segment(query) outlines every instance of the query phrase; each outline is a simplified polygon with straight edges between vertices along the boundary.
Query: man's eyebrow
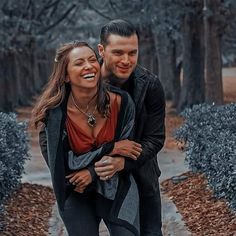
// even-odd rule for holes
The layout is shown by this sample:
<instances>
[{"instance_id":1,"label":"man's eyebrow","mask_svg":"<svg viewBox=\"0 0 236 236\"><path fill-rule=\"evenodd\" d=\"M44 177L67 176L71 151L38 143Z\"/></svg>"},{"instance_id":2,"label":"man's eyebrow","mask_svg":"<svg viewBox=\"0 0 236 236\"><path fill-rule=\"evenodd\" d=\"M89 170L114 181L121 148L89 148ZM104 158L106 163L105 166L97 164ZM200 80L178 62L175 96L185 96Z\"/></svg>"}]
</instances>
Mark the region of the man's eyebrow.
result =
<instances>
[{"instance_id":1,"label":"man's eyebrow","mask_svg":"<svg viewBox=\"0 0 236 236\"><path fill-rule=\"evenodd\" d=\"M124 50L118 49L112 49L112 52L122 52Z\"/></svg>"}]
</instances>

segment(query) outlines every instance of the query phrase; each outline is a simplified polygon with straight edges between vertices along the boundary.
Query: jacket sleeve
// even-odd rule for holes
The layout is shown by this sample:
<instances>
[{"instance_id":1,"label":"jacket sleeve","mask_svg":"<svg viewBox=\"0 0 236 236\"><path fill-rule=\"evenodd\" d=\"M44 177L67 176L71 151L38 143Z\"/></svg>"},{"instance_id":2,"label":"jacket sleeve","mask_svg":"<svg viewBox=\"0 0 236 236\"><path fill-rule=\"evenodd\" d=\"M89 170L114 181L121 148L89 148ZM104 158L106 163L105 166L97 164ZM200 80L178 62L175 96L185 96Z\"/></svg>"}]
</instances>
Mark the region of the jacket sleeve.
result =
<instances>
[{"instance_id":1,"label":"jacket sleeve","mask_svg":"<svg viewBox=\"0 0 236 236\"><path fill-rule=\"evenodd\" d=\"M157 153L161 150L164 144L165 138L165 97L163 88L158 78L156 78L150 83L146 94L145 103L146 108L147 112L147 116L144 121L140 122L145 122L142 134L139 140L133 139L138 142L142 145L142 153L136 161L126 158L125 167L126 170L131 171L134 169L139 168L143 165L149 160L156 157Z\"/></svg>"},{"instance_id":2,"label":"jacket sleeve","mask_svg":"<svg viewBox=\"0 0 236 236\"><path fill-rule=\"evenodd\" d=\"M46 129L45 125L44 123L40 129L39 134L39 143L41 150L41 152L48 166L49 166L48 157L47 148L47 144Z\"/></svg>"}]
</instances>

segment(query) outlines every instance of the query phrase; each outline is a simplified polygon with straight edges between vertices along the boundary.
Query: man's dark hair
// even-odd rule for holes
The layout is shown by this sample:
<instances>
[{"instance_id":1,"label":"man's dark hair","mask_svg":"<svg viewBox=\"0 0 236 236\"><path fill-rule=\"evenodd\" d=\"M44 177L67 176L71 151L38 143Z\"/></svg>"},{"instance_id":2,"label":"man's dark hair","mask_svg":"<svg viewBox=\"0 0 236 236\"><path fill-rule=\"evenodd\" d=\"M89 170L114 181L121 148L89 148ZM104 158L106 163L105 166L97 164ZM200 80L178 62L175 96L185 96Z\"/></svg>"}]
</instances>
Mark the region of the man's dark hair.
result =
<instances>
[{"instance_id":1,"label":"man's dark hair","mask_svg":"<svg viewBox=\"0 0 236 236\"><path fill-rule=\"evenodd\" d=\"M108 44L108 37L112 34L118 35L120 36L129 37L135 34L136 34L139 40L139 35L137 30L133 24L125 20L121 19L116 19L114 20L113 20L104 25L101 29L100 36L100 43L104 45L104 46Z\"/></svg>"}]
</instances>

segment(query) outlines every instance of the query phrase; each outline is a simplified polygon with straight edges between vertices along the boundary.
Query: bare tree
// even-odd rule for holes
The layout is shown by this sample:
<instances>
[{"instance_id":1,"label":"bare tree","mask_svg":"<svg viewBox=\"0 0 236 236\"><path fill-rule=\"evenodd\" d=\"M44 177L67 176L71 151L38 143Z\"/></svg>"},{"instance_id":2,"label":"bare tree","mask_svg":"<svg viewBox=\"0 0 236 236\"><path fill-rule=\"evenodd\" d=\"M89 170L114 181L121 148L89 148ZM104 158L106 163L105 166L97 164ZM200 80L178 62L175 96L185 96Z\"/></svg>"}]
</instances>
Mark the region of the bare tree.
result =
<instances>
[{"instance_id":1,"label":"bare tree","mask_svg":"<svg viewBox=\"0 0 236 236\"><path fill-rule=\"evenodd\" d=\"M223 95L222 72L222 37L225 31L225 29L232 15L230 10L232 1L210 0L204 0L204 7L205 15L204 19L205 31L205 70L206 92L206 102L210 103L223 104Z\"/></svg>"},{"instance_id":2,"label":"bare tree","mask_svg":"<svg viewBox=\"0 0 236 236\"><path fill-rule=\"evenodd\" d=\"M33 95L39 91L44 83L45 79L42 79L40 73L40 67L41 63L38 59L38 53L47 53L42 48L43 45L47 44L52 32L60 23L65 22L67 18L72 12L76 10L77 5L73 1L69 4L64 0L46 0L38 1L28 0L26 1L22 0L16 1L12 0L1 2L0 9L1 16L0 19L0 50L1 70L0 68L1 81L0 110L10 111L18 105L28 105ZM45 71L48 67L46 65L44 69ZM48 61L44 64L50 64Z\"/></svg>"},{"instance_id":3,"label":"bare tree","mask_svg":"<svg viewBox=\"0 0 236 236\"><path fill-rule=\"evenodd\" d=\"M4 48L11 49L9 48L29 47L31 43L37 40L41 41L47 41L51 34L50 30L51 31L63 21L66 21L68 16L76 10L78 6L73 0L69 4L64 0L44 0L40 1L26 0L21 0L17 1L13 0L6 0L2 5L0 11L1 11L0 24L0 38L1 36L0 48Z\"/></svg>"},{"instance_id":4,"label":"bare tree","mask_svg":"<svg viewBox=\"0 0 236 236\"><path fill-rule=\"evenodd\" d=\"M234 16L230 22L229 20L229 24L225 33L222 39L223 41L222 51L223 55L223 63L229 66L235 66L236 60L236 9L235 12L233 14Z\"/></svg>"},{"instance_id":5,"label":"bare tree","mask_svg":"<svg viewBox=\"0 0 236 236\"><path fill-rule=\"evenodd\" d=\"M204 46L203 35L204 31L203 26L203 15L202 17L203 1L201 0L194 0L192 1L186 2L185 6L186 12L184 15L182 27L183 57L183 82L182 84L180 100L178 104L178 110L179 112L185 108L190 107L195 104L203 103L205 98L204 68Z\"/></svg>"},{"instance_id":6,"label":"bare tree","mask_svg":"<svg viewBox=\"0 0 236 236\"><path fill-rule=\"evenodd\" d=\"M180 47L175 43L181 40L180 36L180 32L181 16L184 13L180 10L181 8L182 2L176 1L162 0L157 1L151 1L149 6L150 10L148 14L152 16L152 28L154 36L155 42L156 51L158 58L159 77L163 85L166 94L166 98L172 101L172 106L176 107L178 103L180 94L180 79L177 68L177 47Z\"/></svg>"},{"instance_id":7,"label":"bare tree","mask_svg":"<svg viewBox=\"0 0 236 236\"><path fill-rule=\"evenodd\" d=\"M14 104L25 101L42 87L45 82L46 72L41 68L48 68L48 63L40 62L49 57L44 54L46 48L54 47L59 43L75 39L87 40L95 46L98 42L99 28L110 19L120 18L127 19L136 25L140 33L140 52L139 63L159 75L162 82L168 99L172 101L173 107L177 107L179 111L194 104L205 101L205 90L207 95L206 101L221 103L222 99L221 56L222 38L225 33L226 26L231 21L229 12L236 9L236 4L234 0L205 0L205 9L203 5L204 0L151 0L147 1L141 0L77 0L43 0L39 1L27 0L5 0L0 2L0 33L1 85L10 86L10 76L16 82L18 90L13 86L9 88L15 96ZM233 32L225 38L226 45L236 45ZM183 80L181 85L180 76L181 65L183 69ZM206 71L205 77L206 87L204 85L204 60ZM2 97L7 98L7 94L0 94L0 105ZM204 15L205 24L203 24L203 11ZM204 45L206 50L204 55Z\"/></svg>"},{"instance_id":8,"label":"bare tree","mask_svg":"<svg viewBox=\"0 0 236 236\"><path fill-rule=\"evenodd\" d=\"M120 18L126 19L132 22L138 29L140 33L140 52L139 63L148 69L149 69L155 73L159 72L158 71L158 67L157 56L155 48L154 35L152 29L152 21L151 23L152 18L149 14L149 8L151 5L145 1L141 0L133 0L129 1L123 0L116 1L112 0L99 1L95 0L88 0L87 3L87 7L94 11L103 19L103 23L113 19ZM100 28L102 24L100 24Z\"/></svg>"}]
</instances>

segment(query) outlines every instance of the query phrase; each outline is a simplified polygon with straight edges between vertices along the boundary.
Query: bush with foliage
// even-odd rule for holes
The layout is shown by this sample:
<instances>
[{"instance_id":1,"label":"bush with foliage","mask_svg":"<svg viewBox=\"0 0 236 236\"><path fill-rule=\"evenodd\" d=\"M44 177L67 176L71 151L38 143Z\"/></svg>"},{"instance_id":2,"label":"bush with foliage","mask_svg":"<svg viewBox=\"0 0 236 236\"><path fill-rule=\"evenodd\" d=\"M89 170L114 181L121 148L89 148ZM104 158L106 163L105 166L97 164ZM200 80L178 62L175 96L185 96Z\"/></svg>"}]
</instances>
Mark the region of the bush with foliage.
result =
<instances>
[{"instance_id":1,"label":"bush with foliage","mask_svg":"<svg viewBox=\"0 0 236 236\"><path fill-rule=\"evenodd\" d=\"M236 211L236 104L230 104L222 106L200 104L192 107L192 109L187 109L181 114L185 119L185 123L176 131L175 136L177 140L185 144L186 155L186 159L191 170L203 173L207 176L210 187L212 187L217 198L225 198L229 203L232 208Z\"/></svg>"},{"instance_id":2,"label":"bush with foliage","mask_svg":"<svg viewBox=\"0 0 236 236\"><path fill-rule=\"evenodd\" d=\"M6 201L10 196L15 189L19 186L22 174L23 174L25 161L29 156L29 145L27 133L26 129L27 125L25 122L18 122L15 114L13 113L8 114L0 112L0 214L3 214L4 210L4 205ZM0 231L3 226L3 222L0 222Z\"/></svg>"}]
</instances>

